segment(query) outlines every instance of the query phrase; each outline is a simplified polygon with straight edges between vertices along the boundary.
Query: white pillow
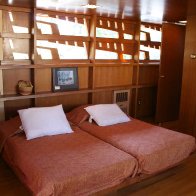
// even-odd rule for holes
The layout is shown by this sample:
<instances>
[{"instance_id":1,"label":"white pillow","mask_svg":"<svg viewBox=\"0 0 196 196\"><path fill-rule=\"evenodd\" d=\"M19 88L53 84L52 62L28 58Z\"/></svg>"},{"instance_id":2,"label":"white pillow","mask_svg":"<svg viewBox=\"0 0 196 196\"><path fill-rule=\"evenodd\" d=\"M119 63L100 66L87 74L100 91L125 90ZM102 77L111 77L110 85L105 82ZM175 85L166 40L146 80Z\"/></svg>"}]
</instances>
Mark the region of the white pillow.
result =
<instances>
[{"instance_id":1,"label":"white pillow","mask_svg":"<svg viewBox=\"0 0 196 196\"><path fill-rule=\"evenodd\" d=\"M86 107L85 109L90 115L93 120L100 126L106 126L130 121L130 118L121 110L117 104L101 104L99 105L95 105Z\"/></svg>"},{"instance_id":2,"label":"white pillow","mask_svg":"<svg viewBox=\"0 0 196 196\"><path fill-rule=\"evenodd\" d=\"M28 140L44 136L56 135L58 134L71 133L73 132L71 128L63 110L62 105L57 105L59 106L48 107L32 108L20 110L18 111L22 124L22 126L26 135L27 140Z\"/></svg>"}]
</instances>

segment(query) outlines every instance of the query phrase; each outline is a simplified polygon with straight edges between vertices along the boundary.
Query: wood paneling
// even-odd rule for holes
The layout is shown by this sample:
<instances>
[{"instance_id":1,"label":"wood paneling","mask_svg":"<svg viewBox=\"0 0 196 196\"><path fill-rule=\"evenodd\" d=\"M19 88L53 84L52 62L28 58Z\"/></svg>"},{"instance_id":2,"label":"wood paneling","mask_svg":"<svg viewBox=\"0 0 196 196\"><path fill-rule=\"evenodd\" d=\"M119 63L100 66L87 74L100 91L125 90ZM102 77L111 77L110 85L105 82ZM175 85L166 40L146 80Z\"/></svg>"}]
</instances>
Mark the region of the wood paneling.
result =
<instances>
[{"instance_id":1,"label":"wood paneling","mask_svg":"<svg viewBox=\"0 0 196 196\"><path fill-rule=\"evenodd\" d=\"M35 100L35 106L38 107L54 106L57 105L62 104L65 111L66 113L75 107L76 107L83 104L87 104L88 102L88 94L77 94L75 95L70 95L54 97L48 98L39 98Z\"/></svg>"},{"instance_id":2,"label":"wood paneling","mask_svg":"<svg viewBox=\"0 0 196 196\"><path fill-rule=\"evenodd\" d=\"M48 92L52 91L52 73L50 68L47 68L43 69L35 69L34 72L34 79L35 93L42 92Z\"/></svg>"},{"instance_id":3,"label":"wood paneling","mask_svg":"<svg viewBox=\"0 0 196 196\"><path fill-rule=\"evenodd\" d=\"M137 85L138 81L137 82L138 78L138 68L139 70L138 66L133 66L133 72L132 79L132 83L133 85Z\"/></svg>"},{"instance_id":4,"label":"wood paneling","mask_svg":"<svg viewBox=\"0 0 196 196\"><path fill-rule=\"evenodd\" d=\"M19 80L24 80L31 81L31 73L30 69L21 69L19 70L3 70L3 74L4 94L6 95L13 94L17 94L17 84Z\"/></svg>"},{"instance_id":5,"label":"wood paneling","mask_svg":"<svg viewBox=\"0 0 196 196\"><path fill-rule=\"evenodd\" d=\"M132 82L135 86L134 103L132 111L136 114L137 110L137 96L139 87L147 87L156 85L155 78L155 67L151 68L150 66L143 68L141 65L141 70L139 70L138 60L139 48L140 22L135 22L126 20L101 17L97 17L97 15L89 16L70 14L63 12L57 12L38 10L35 9L33 13L35 18L36 13L48 15L54 18L58 16L64 20L66 15L70 18L77 17L80 24L85 17L88 20L89 36L85 37L81 36L60 36L57 25L52 24L52 35L41 35L41 31L37 29L36 23L28 12L24 11L23 17L20 17L20 10L12 11L12 16L16 21L13 22L8 9L3 11L5 20L3 22L9 21L4 27L4 34L2 34L4 41L4 58L1 62L3 71L5 94L0 97L1 101L6 101L33 98L36 106L45 106L61 104L62 103L70 108L85 103L112 103L113 90L118 89L124 89L131 88ZM78 44L82 46L83 42L87 42L88 59L72 59L68 60L59 58L57 47L47 47L40 45L39 48L48 49L52 52L52 59L43 59L37 53L37 42L38 38L42 40L48 40L55 44L58 42L64 44L67 40L71 45L75 45L75 37ZM79 87L79 91L60 92L56 94L52 92L52 69L56 67L78 67ZM104 46L107 51L115 50L114 41L117 45L118 61L100 59L99 63L95 60L95 51L97 42L108 43L113 47ZM17 95L16 87L17 83L20 79L33 81L35 94L24 97ZM96 38L96 23L100 27L107 29L119 31L119 39L101 38ZM12 25L23 26L28 28L27 34L21 33L19 34L13 33ZM14 59L13 52L24 53L29 54L29 60L22 59L18 60ZM122 54L132 54L134 60L126 60L122 58ZM124 39L124 33L131 34L134 40L128 40ZM34 48L34 59L31 58L32 48ZM35 33L31 34L33 27ZM32 60L36 63L31 65ZM25 18L24 22L20 18ZM140 73L140 83L138 83ZM12 78L11 82L8 78ZM101 25L100 20L103 20ZM48 22L43 23L48 25ZM109 20L110 25L107 24ZM32 25L34 21L34 26Z\"/></svg>"},{"instance_id":6,"label":"wood paneling","mask_svg":"<svg viewBox=\"0 0 196 196\"><path fill-rule=\"evenodd\" d=\"M21 12L3 11L3 21L4 19L3 28L3 32L12 33L30 33L30 13ZM19 30L21 31L16 31Z\"/></svg>"},{"instance_id":7,"label":"wood paneling","mask_svg":"<svg viewBox=\"0 0 196 196\"><path fill-rule=\"evenodd\" d=\"M28 39L18 39L8 38L4 38L3 41L3 49L4 51L3 56L3 60L8 60L25 59L23 58L29 59L30 53L30 40ZM15 57L14 58L14 53L19 53L15 55L19 57ZM21 57L24 53L25 57Z\"/></svg>"},{"instance_id":8,"label":"wood paneling","mask_svg":"<svg viewBox=\"0 0 196 196\"><path fill-rule=\"evenodd\" d=\"M145 84L153 85L157 85L158 81L159 71L159 66L144 66L146 65L142 66L140 64L139 69L139 79L138 83L142 85Z\"/></svg>"},{"instance_id":9,"label":"wood paneling","mask_svg":"<svg viewBox=\"0 0 196 196\"><path fill-rule=\"evenodd\" d=\"M9 119L13 117L18 115L17 109L18 110L27 108L35 106L34 105L33 100L29 99L23 99L25 100L20 100L8 101L4 103L5 107L5 119Z\"/></svg>"},{"instance_id":10,"label":"wood paneling","mask_svg":"<svg viewBox=\"0 0 196 196\"><path fill-rule=\"evenodd\" d=\"M52 69L48 68L44 69L35 69L34 73L34 77L35 91L37 93L44 92L48 92L52 91ZM88 68L81 68L79 66L78 71L79 89L83 89L88 88Z\"/></svg>"},{"instance_id":11,"label":"wood paneling","mask_svg":"<svg viewBox=\"0 0 196 196\"><path fill-rule=\"evenodd\" d=\"M125 19L137 20L141 19L144 21L149 21L157 23L162 21L162 19L165 21L178 21L186 19L187 7L187 0L162 0L160 1L148 0L148 3L146 5L146 0L131 0L133 1L127 0L118 0L114 1L112 0L104 1L104 0L84 2L83 0L71 1L58 1L49 0L47 3L47 9L52 10L56 10L58 6L59 11L65 11L72 13L85 14L83 13L90 14L96 13L99 15L108 17L127 18ZM39 0L31 1L33 0L16 0L12 1L8 0L1 0L0 5L6 5L24 7L32 8L35 6L42 9L46 9L46 2ZM88 3L90 3L99 5L100 7L95 10L86 9L81 6Z\"/></svg>"},{"instance_id":12,"label":"wood paneling","mask_svg":"<svg viewBox=\"0 0 196 196\"><path fill-rule=\"evenodd\" d=\"M137 105L136 100L136 89L132 89L131 92L131 97L130 112L130 116L135 117L136 115L136 103Z\"/></svg>"},{"instance_id":13,"label":"wood paneling","mask_svg":"<svg viewBox=\"0 0 196 196\"><path fill-rule=\"evenodd\" d=\"M79 88L82 89L88 88L88 84L89 80L88 82L90 76L89 73L89 69L87 68L78 68L78 75L79 79L78 77L79 81Z\"/></svg>"},{"instance_id":14,"label":"wood paneling","mask_svg":"<svg viewBox=\"0 0 196 196\"><path fill-rule=\"evenodd\" d=\"M132 83L132 76L133 70L132 72L132 67L109 67L105 66L107 67L96 67L95 72L94 86L97 87L115 86L131 85Z\"/></svg>"},{"instance_id":15,"label":"wood paneling","mask_svg":"<svg viewBox=\"0 0 196 196\"><path fill-rule=\"evenodd\" d=\"M196 136L196 84L196 59L193 59L189 56L192 54L196 54L196 25L195 27L196 19L196 11L195 9L196 5L196 1L192 0L190 0L190 3L189 8L190 12L188 16L188 21L186 31L185 48L184 61L183 74L182 87L181 100L180 115L180 119L181 129L185 132L192 135Z\"/></svg>"},{"instance_id":16,"label":"wood paneling","mask_svg":"<svg viewBox=\"0 0 196 196\"><path fill-rule=\"evenodd\" d=\"M109 91L105 92L93 93L93 99L92 103L95 104L109 104L113 102L113 91Z\"/></svg>"},{"instance_id":17,"label":"wood paneling","mask_svg":"<svg viewBox=\"0 0 196 196\"><path fill-rule=\"evenodd\" d=\"M30 58L30 40L29 40L31 36L29 33L31 33L30 22L30 13L9 11L3 10L2 12L3 14L2 19L3 17L2 30L2 34L1 34L3 45L3 49L2 60L1 64L8 64L11 62L15 63L14 62L14 60L29 60Z\"/></svg>"},{"instance_id":18,"label":"wood paneling","mask_svg":"<svg viewBox=\"0 0 196 196\"><path fill-rule=\"evenodd\" d=\"M137 108L137 114L136 112L137 117L143 117L150 116L154 116L155 114L156 104L155 106L156 100L156 88L142 88L138 89Z\"/></svg>"}]
</instances>

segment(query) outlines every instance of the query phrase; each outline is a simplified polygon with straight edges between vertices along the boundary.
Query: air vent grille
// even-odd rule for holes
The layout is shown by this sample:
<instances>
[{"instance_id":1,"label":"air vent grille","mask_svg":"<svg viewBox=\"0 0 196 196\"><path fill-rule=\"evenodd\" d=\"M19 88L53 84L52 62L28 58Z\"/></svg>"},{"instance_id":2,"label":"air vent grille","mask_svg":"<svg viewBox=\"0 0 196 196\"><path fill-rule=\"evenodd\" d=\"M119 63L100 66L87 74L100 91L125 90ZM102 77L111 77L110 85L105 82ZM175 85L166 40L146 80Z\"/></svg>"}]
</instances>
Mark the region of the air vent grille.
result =
<instances>
[{"instance_id":1,"label":"air vent grille","mask_svg":"<svg viewBox=\"0 0 196 196\"><path fill-rule=\"evenodd\" d=\"M113 102L119 105L120 108L127 114L129 114L129 110L130 98L130 90L120 90L118 91L114 91L114 97Z\"/></svg>"}]
</instances>

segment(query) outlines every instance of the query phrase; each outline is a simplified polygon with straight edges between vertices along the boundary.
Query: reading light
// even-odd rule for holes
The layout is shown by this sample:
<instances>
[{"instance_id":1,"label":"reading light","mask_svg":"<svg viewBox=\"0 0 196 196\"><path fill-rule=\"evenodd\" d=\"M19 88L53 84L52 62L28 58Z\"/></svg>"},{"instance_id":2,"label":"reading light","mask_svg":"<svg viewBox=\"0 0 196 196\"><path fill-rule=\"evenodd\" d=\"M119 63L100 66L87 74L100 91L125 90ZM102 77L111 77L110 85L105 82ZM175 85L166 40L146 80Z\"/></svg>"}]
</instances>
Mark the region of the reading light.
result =
<instances>
[{"instance_id":1,"label":"reading light","mask_svg":"<svg viewBox=\"0 0 196 196\"><path fill-rule=\"evenodd\" d=\"M82 7L90 9L95 9L100 7L101 6L90 4L86 4L88 5L83 5Z\"/></svg>"}]
</instances>

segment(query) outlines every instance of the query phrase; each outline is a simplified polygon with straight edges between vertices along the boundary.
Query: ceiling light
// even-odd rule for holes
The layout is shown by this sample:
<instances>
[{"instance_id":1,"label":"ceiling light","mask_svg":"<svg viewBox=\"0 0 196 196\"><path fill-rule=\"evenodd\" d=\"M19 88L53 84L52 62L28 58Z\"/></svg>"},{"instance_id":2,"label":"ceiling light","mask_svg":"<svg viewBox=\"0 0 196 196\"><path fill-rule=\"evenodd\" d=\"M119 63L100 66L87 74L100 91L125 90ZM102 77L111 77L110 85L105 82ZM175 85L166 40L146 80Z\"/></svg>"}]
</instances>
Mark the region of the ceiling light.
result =
<instances>
[{"instance_id":1,"label":"ceiling light","mask_svg":"<svg viewBox=\"0 0 196 196\"><path fill-rule=\"evenodd\" d=\"M83 5L82 7L90 9L95 9L101 7L96 5L90 4L86 4L88 5Z\"/></svg>"}]
</instances>

